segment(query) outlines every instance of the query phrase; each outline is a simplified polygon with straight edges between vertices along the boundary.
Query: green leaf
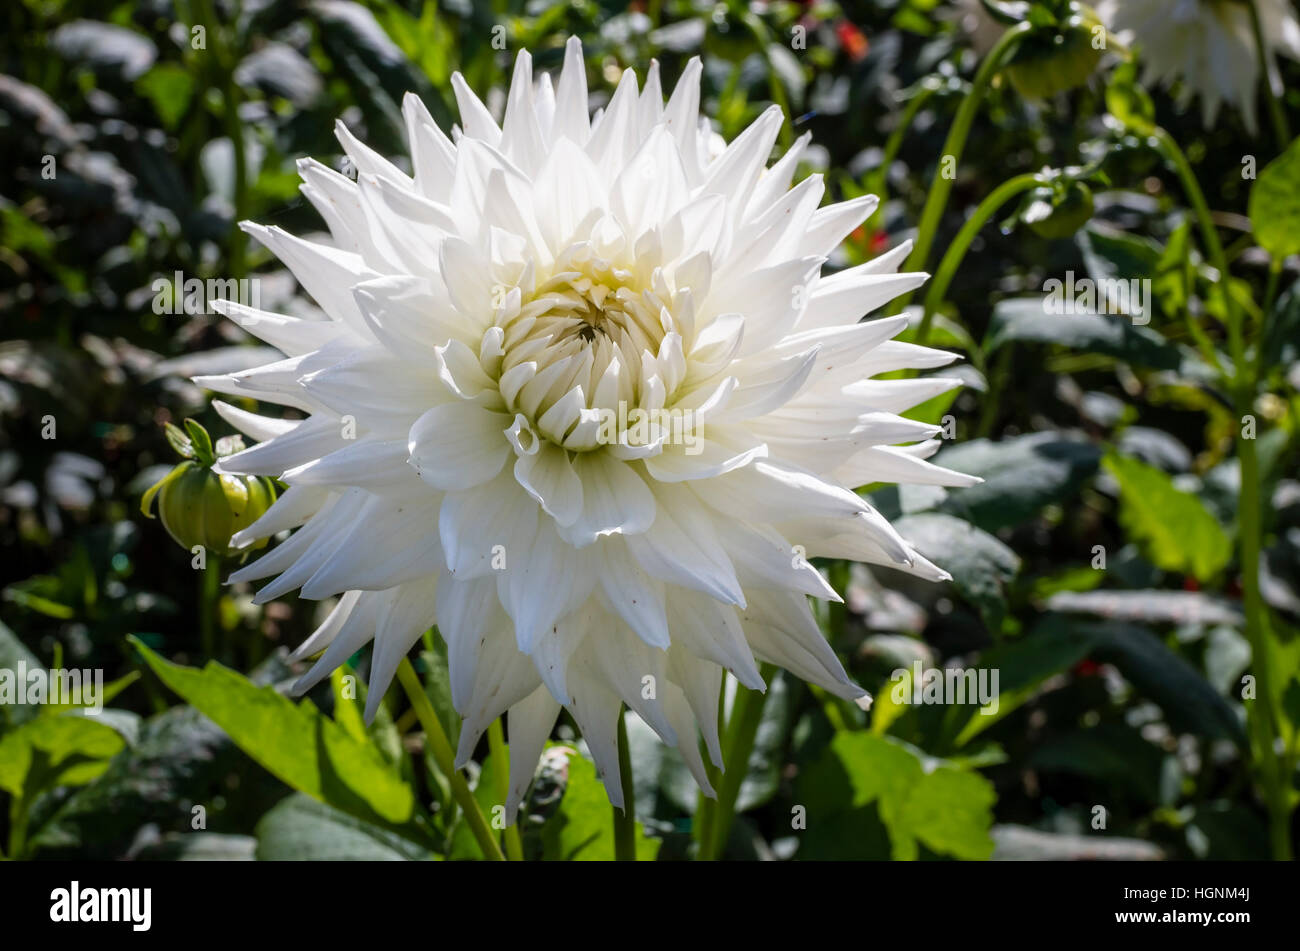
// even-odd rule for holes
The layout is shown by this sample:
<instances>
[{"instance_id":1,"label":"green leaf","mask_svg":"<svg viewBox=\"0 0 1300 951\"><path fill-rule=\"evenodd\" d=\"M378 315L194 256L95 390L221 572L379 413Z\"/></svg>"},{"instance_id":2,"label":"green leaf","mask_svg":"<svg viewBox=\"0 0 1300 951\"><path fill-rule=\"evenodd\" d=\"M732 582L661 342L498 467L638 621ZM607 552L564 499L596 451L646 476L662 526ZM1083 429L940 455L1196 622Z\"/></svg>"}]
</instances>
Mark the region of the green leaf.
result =
<instances>
[{"instance_id":1,"label":"green leaf","mask_svg":"<svg viewBox=\"0 0 1300 951\"><path fill-rule=\"evenodd\" d=\"M1094 643L1093 657L1099 661L1112 663L1137 690L1160 706L1171 726L1176 730L1202 736L1243 741L1241 723L1232 705L1190 664L1144 627L1113 622L1077 624L1074 628L1076 636L1087 638Z\"/></svg>"},{"instance_id":2,"label":"green leaf","mask_svg":"<svg viewBox=\"0 0 1300 951\"><path fill-rule=\"evenodd\" d=\"M1044 772L1086 777L1110 787L1124 789L1152 804L1160 802L1161 769L1165 753L1144 738L1138 730L1121 723L1103 723L1096 726L1052 737L1031 752L1026 761L1027 765Z\"/></svg>"},{"instance_id":3,"label":"green leaf","mask_svg":"<svg viewBox=\"0 0 1300 951\"><path fill-rule=\"evenodd\" d=\"M1262 367L1293 368L1300 356L1300 279L1292 284L1277 300L1272 312L1268 315L1264 341L1262 345L1261 363Z\"/></svg>"},{"instance_id":4,"label":"green leaf","mask_svg":"<svg viewBox=\"0 0 1300 951\"><path fill-rule=\"evenodd\" d=\"M1137 692L1160 706L1171 727L1177 731L1242 742L1243 736L1236 709L1189 663L1144 627L1115 621L1081 621L1061 615L1049 615L1042 624L1090 645L1092 659L1113 665L1133 686Z\"/></svg>"},{"instance_id":5,"label":"green leaf","mask_svg":"<svg viewBox=\"0 0 1300 951\"><path fill-rule=\"evenodd\" d=\"M984 347L989 354L1010 342L1028 342L1062 346L1075 351L1105 354L1135 365L1170 370L1178 369L1182 362L1181 352L1157 333L1145 327L1135 325L1125 316L1094 313L1059 314L1050 312L1047 298L1016 298L1002 301L995 305Z\"/></svg>"},{"instance_id":6,"label":"green leaf","mask_svg":"<svg viewBox=\"0 0 1300 951\"><path fill-rule=\"evenodd\" d=\"M1093 643L1085 637L1067 635L1056 625L1040 624L1028 635L980 654L979 668L998 671L997 693L992 702L974 711L956 737L954 744L960 747L1034 697L1047 679L1072 667L1088 655Z\"/></svg>"},{"instance_id":7,"label":"green leaf","mask_svg":"<svg viewBox=\"0 0 1300 951\"><path fill-rule=\"evenodd\" d=\"M1127 128L1138 135L1147 136L1155 132L1155 108L1152 99L1137 81L1134 63L1128 62L1120 65L1113 72L1105 94L1106 105L1109 112Z\"/></svg>"},{"instance_id":8,"label":"green leaf","mask_svg":"<svg viewBox=\"0 0 1300 951\"><path fill-rule=\"evenodd\" d=\"M184 420L185 430L189 438L196 460L204 467L212 466L216 459L216 454L210 436L204 427L194 419L188 418Z\"/></svg>"},{"instance_id":9,"label":"green leaf","mask_svg":"<svg viewBox=\"0 0 1300 951\"><path fill-rule=\"evenodd\" d=\"M874 809L888 833L891 856L896 859L916 860L921 844L933 852L966 859L987 859L994 848L990 833L995 793L992 784L976 773L946 761L926 759L908 745L864 732L840 732L817 760L801 773L796 785L796 802L806 808L807 830L802 832L801 856L812 858L863 858L862 842L846 830L870 828L870 811Z\"/></svg>"},{"instance_id":10,"label":"green leaf","mask_svg":"<svg viewBox=\"0 0 1300 951\"><path fill-rule=\"evenodd\" d=\"M247 768L247 761L224 732L191 706L175 706L143 723L134 747L121 751L95 781L75 791L32 839L34 846L59 858L108 859L120 856L130 845L140 827L148 823L189 829L191 803L210 803L228 775Z\"/></svg>"},{"instance_id":11,"label":"green leaf","mask_svg":"<svg viewBox=\"0 0 1300 951\"><path fill-rule=\"evenodd\" d=\"M94 699L100 706L106 705L138 679L140 675L138 671L132 671L115 680L103 685L102 689ZM89 698L83 690L81 703L64 702L44 704L41 709L44 713L61 712L89 706ZM125 711L114 711L119 714Z\"/></svg>"},{"instance_id":12,"label":"green leaf","mask_svg":"<svg viewBox=\"0 0 1300 951\"><path fill-rule=\"evenodd\" d=\"M0 670L18 671L20 662L27 671L37 670L44 671L44 666L28 649L9 627L0 621ZM11 724L23 723L36 715L38 709L30 705L5 703L0 705L0 717Z\"/></svg>"},{"instance_id":13,"label":"green leaf","mask_svg":"<svg viewBox=\"0 0 1300 951\"><path fill-rule=\"evenodd\" d=\"M195 83L193 72L177 64L164 63L155 66L136 81L136 88L152 102L165 128L172 131L189 110Z\"/></svg>"},{"instance_id":14,"label":"green leaf","mask_svg":"<svg viewBox=\"0 0 1300 951\"><path fill-rule=\"evenodd\" d=\"M366 822L302 794L295 794L286 798L264 815L256 827L256 859L273 861L403 861L436 860L440 857L388 830Z\"/></svg>"},{"instance_id":15,"label":"green leaf","mask_svg":"<svg viewBox=\"0 0 1300 951\"><path fill-rule=\"evenodd\" d=\"M307 700L294 704L271 687L257 687L239 674L211 661L202 670L171 664L132 637L143 658L166 685L228 732L234 742L257 762L289 786L359 818L401 824L413 818L414 798L410 787L372 745L357 740Z\"/></svg>"},{"instance_id":16,"label":"green leaf","mask_svg":"<svg viewBox=\"0 0 1300 951\"><path fill-rule=\"evenodd\" d=\"M1211 861L1232 861L1255 860L1269 853L1268 828L1253 804L1223 800L1194 805L1186 827L1186 836L1189 850L1196 859Z\"/></svg>"},{"instance_id":17,"label":"green leaf","mask_svg":"<svg viewBox=\"0 0 1300 951\"><path fill-rule=\"evenodd\" d=\"M362 701L356 696L357 680L356 674L344 667L340 667L331 672L330 680L334 704L333 713L335 722L356 740L364 742L367 736L367 731L364 719L364 709Z\"/></svg>"},{"instance_id":18,"label":"green leaf","mask_svg":"<svg viewBox=\"0 0 1300 951\"><path fill-rule=\"evenodd\" d=\"M1219 523L1195 495L1176 488L1168 474L1133 458L1111 453L1103 463L1119 484L1120 521L1129 537L1136 542L1150 561L1163 570L1190 574L1202 581L1208 581L1220 573L1229 562L1232 552L1231 541Z\"/></svg>"},{"instance_id":19,"label":"green leaf","mask_svg":"<svg viewBox=\"0 0 1300 951\"><path fill-rule=\"evenodd\" d=\"M964 519L989 533L1021 524L1035 515L1047 504L1066 504L1095 473L1101 452L1089 443L1065 439L1054 433L1044 432L992 442L985 439L972 440L945 449L933 460L936 464L981 477L985 482L950 493L936 510Z\"/></svg>"},{"instance_id":20,"label":"green leaf","mask_svg":"<svg viewBox=\"0 0 1300 951\"><path fill-rule=\"evenodd\" d=\"M615 857L611 807L602 783L597 777L594 765L574 749L566 747L568 760L565 787L558 809L546 822L542 831L544 858L548 860L609 861ZM645 836L643 827L637 822L636 852L638 860L653 860L658 852L661 840Z\"/></svg>"},{"instance_id":21,"label":"green leaf","mask_svg":"<svg viewBox=\"0 0 1300 951\"><path fill-rule=\"evenodd\" d=\"M336 2L312 4L308 7L310 18L318 29L322 46L329 57L335 75L346 81L363 108L371 147L391 151L401 148L404 126L399 104L407 90L418 94L430 107L436 121L449 119L436 97L429 95L430 83L388 35L369 9L350 0L336 0Z\"/></svg>"},{"instance_id":22,"label":"green leaf","mask_svg":"<svg viewBox=\"0 0 1300 951\"><path fill-rule=\"evenodd\" d=\"M1194 276L1191 249L1191 218L1183 220L1171 234L1159 261L1153 278L1154 292L1165 315L1171 318L1181 318L1188 305Z\"/></svg>"},{"instance_id":23,"label":"green leaf","mask_svg":"<svg viewBox=\"0 0 1300 951\"><path fill-rule=\"evenodd\" d=\"M1296 138L1284 153L1266 166L1261 172L1250 194L1248 208L1257 243L1279 261L1300 251L1300 138Z\"/></svg>"},{"instance_id":24,"label":"green leaf","mask_svg":"<svg viewBox=\"0 0 1300 951\"><path fill-rule=\"evenodd\" d=\"M894 524L896 528L919 552L952 575L954 585L963 597L977 609L986 627L993 632L1000 632L1006 607L1005 586L1019 570L1020 560L1015 553L995 537L954 516L938 513L925 513L905 517Z\"/></svg>"},{"instance_id":25,"label":"green leaf","mask_svg":"<svg viewBox=\"0 0 1300 951\"><path fill-rule=\"evenodd\" d=\"M117 730L77 712L40 717L27 722L0 737L0 788L15 796L31 796L34 792L59 786L76 786L91 782L107 768L108 760L124 748L125 742Z\"/></svg>"}]
</instances>

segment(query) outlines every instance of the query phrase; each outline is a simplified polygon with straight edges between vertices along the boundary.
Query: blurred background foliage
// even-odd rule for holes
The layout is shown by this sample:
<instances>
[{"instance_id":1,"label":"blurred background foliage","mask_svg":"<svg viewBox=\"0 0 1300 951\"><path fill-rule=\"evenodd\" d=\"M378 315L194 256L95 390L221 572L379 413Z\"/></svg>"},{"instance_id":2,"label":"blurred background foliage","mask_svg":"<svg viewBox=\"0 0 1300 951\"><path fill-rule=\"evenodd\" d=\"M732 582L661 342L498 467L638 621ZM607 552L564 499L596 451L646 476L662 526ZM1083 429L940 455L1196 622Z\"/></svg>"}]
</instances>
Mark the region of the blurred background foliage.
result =
<instances>
[{"instance_id":1,"label":"blurred background foliage","mask_svg":"<svg viewBox=\"0 0 1300 951\"><path fill-rule=\"evenodd\" d=\"M703 110L728 140L773 101L790 116L780 147L813 133L800 175L823 173L834 198L880 193L882 208L837 251L832 268L868 261L913 233L941 157L939 147L977 67L974 6L929 0L862 2L353 2L349 0L9 0L0 47L0 320L0 663L106 669L112 710L92 719L70 709L0 707L0 849L15 857L473 858L478 852L398 690L368 729L359 717L365 689L341 673L297 707L275 693L294 676L284 656L323 617L321 605L295 600L254 608L247 585L207 594L189 555L139 512L140 495L175 463L163 426L193 416L219 437L229 432L188 377L267 363L265 349L215 314L185 314L173 278L257 278L266 310L301 307L294 279L232 225L245 218L312 233L322 224L298 194L295 161L311 155L342 169L334 120L403 164L402 95L413 89L445 129L457 120L449 78L456 69L499 111L516 49L528 46L538 69L558 68L567 35L583 37L594 99L608 95L623 68L660 60L667 89L692 55L704 57ZM1223 306L1176 180L1149 144L1104 116L1112 52L1082 86L1035 100L999 77L979 113L934 245L941 253L979 202L1007 177L1052 168L1062 185L1033 193L980 230L928 328L930 343L962 351L967 388L920 407L918 416L955 427L939 462L987 479L972 490L878 488L873 501L955 581L937 586L858 565L825 565L848 604L824 612L827 632L856 679L879 696L870 716L777 674L737 792L738 818L716 852L732 858L1256 858L1270 855L1267 811L1250 770L1242 676L1250 666L1235 551L1240 473L1232 448L1240 422L1197 347L1220 345ZM1160 92L1154 116L1182 146L1208 196L1252 319L1260 322L1259 452L1266 513L1261 581L1277 652L1277 753L1291 815L1300 720L1300 482L1295 479L1300 296L1294 259L1275 269L1253 239L1243 161L1255 142L1230 110L1210 130ZM610 857L609 808L578 738L562 725L527 803L522 847L530 858ZM679 757L629 721L644 857L690 855L699 800ZM1144 327L1044 317L1043 282L1067 274L1153 280L1156 320ZM914 664L998 669L1000 709L891 703L890 672ZM430 701L455 741L440 641L426 635L419 665ZM499 797L501 754L486 741L468 777L487 813ZM1282 62L1291 122L1300 126L1300 68ZM214 603L216 633L207 652L197 618ZM212 658L248 675L194 669ZM1020 71L1027 80L1059 68L1050 61ZM1277 152L1259 140L1259 168ZM160 292L177 313L155 312Z\"/></svg>"}]
</instances>

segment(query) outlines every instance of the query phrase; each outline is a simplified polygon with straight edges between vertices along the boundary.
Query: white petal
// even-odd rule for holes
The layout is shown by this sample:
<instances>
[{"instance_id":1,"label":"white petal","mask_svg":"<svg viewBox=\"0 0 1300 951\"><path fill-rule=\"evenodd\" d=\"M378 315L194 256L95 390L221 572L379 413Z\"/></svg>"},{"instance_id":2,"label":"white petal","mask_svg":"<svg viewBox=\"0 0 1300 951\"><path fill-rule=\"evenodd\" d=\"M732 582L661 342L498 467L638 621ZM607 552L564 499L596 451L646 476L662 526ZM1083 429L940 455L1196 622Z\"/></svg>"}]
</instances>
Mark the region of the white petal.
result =
<instances>
[{"instance_id":1,"label":"white petal","mask_svg":"<svg viewBox=\"0 0 1300 951\"><path fill-rule=\"evenodd\" d=\"M458 400L429 409L411 426L409 442L410 463L425 481L436 488L447 490L466 489L487 481L496 475L504 464L510 448L503 434L511 419L504 414L490 411L471 402Z\"/></svg>"}]
</instances>

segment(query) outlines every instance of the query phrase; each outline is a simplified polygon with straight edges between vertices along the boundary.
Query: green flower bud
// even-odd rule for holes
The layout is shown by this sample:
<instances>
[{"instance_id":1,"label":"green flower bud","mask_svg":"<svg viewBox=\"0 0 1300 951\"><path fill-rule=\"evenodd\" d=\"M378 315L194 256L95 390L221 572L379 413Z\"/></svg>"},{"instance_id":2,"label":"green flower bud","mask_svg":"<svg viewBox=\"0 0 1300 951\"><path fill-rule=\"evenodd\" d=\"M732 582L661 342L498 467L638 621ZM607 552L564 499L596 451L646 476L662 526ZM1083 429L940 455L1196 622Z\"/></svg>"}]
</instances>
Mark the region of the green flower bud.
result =
<instances>
[{"instance_id":1,"label":"green flower bud","mask_svg":"<svg viewBox=\"0 0 1300 951\"><path fill-rule=\"evenodd\" d=\"M217 459L244 449L242 441L238 436L219 439L215 449L206 431L194 420L186 419L185 432L167 423L167 440L185 459L143 495L140 509L148 517L152 517L152 504L156 495L163 525L176 542L189 551L199 545L212 555L228 557L265 547L267 540L263 539L247 549L231 548L230 537L262 516L275 500L275 489L271 480L261 477L220 474L211 470Z\"/></svg>"},{"instance_id":2,"label":"green flower bud","mask_svg":"<svg viewBox=\"0 0 1300 951\"><path fill-rule=\"evenodd\" d=\"M1097 39L1105 36L1105 28L1092 16L1075 14L1057 25L1043 26L1028 33L1017 46L1005 71L1007 79L1020 94L1030 99L1046 99L1084 84L1095 70L1105 51L1105 45Z\"/></svg>"},{"instance_id":3,"label":"green flower bud","mask_svg":"<svg viewBox=\"0 0 1300 951\"><path fill-rule=\"evenodd\" d=\"M1092 218L1094 207L1092 192L1085 183L1075 181L1062 184L1059 188L1046 187L1032 191L1020 217L1039 236L1050 239L1066 238L1073 235Z\"/></svg>"}]
</instances>

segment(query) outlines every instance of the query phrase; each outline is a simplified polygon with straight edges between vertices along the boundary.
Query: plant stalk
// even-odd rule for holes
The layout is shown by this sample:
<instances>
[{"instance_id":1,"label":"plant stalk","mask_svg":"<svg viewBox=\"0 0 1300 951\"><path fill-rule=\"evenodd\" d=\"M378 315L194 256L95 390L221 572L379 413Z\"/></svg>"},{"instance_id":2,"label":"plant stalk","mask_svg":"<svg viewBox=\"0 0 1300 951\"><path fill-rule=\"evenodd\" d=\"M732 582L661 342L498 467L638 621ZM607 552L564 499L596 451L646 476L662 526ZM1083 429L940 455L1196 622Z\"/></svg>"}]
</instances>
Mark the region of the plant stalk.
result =
<instances>
[{"instance_id":1,"label":"plant stalk","mask_svg":"<svg viewBox=\"0 0 1300 951\"><path fill-rule=\"evenodd\" d=\"M991 217L1011 198L1040 184L1038 174L1026 173L1012 178L1003 183L982 201L962 227L944 255L934 278L930 283L924 302L924 314L918 330L915 342L920 345L926 344L933 317L944 297L972 241Z\"/></svg>"},{"instance_id":2,"label":"plant stalk","mask_svg":"<svg viewBox=\"0 0 1300 951\"><path fill-rule=\"evenodd\" d=\"M617 861L636 861L636 834L635 799L629 746L627 736L625 712L620 708L617 733L618 753L618 766L624 802L623 807L611 806L615 846L615 856Z\"/></svg>"},{"instance_id":3,"label":"plant stalk","mask_svg":"<svg viewBox=\"0 0 1300 951\"><path fill-rule=\"evenodd\" d=\"M200 579L200 602L199 607L201 647L205 661L217 659L215 652L216 648L215 625L220 597L220 558L207 551Z\"/></svg>"},{"instance_id":4,"label":"plant stalk","mask_svg":"<svg viewBox=\"0 0 1300 951\"><path fill-rule=\"evenodd\" d=\"M953 164L959 163L977 111L992 80L1022 37L1034 27L1026 21L1008 29L981 62L968 93L959 107L952 126L944 143L939 162L923 209L913 250L905 266L910 271L923 270L955 180L944 175L944 159L951 157ZM912 298L910 293L901 298L900 307L906 307Z\"/></svg>"},{"instance_id":5,"label":"plant stalk","mask_svg":"<svg viewBox=\"0 0 1300 951\"><path fill-rule=\"evenodd\" d=\"M743 688L738 686L723 745L723 756L726 769L721 778L711 837L706 850L698 857L708 860L715 860L723 854L728 840L741 784L745 776L768 693ZM765 663L760 668L760 675L769 686L776 671L775 665Z\"/></svg>"},{"instance_id":6,"label":"plant stalk","mask_svg":"<svg viewBox=\"0 0 1300 951\"><path fill-rule=\"evenodd\" d=\"M455 767L453 752L437 714L424 691L423 686L408 658L403 658L398 667L398 678L410 701L424 730L436 763L450 785L453 796L463 812L466 820L485 858L491 861L504 861L505 857L465 779Z\"/></svg>"},{"instance_id":7,"label":"plant stalk","mask_svg":"<svg viewBox=\"0 0 1300 951\"><path fill-rule=\"evenodd\" d=\"M497 797L503 809L509 794L509 754L505 741L500 718L496 718L489 727L488 733L490 754L496 766L497 784ZM523 861L522 842L517 821L505 827L503 833L504 847L508 859L512 861Z\"/></svg>"},{"instance_id":8,"label":"plant stalk","mask_svg":"<svg viewBox=\"0 0 1300 951\"><path fill-rule=\"evenodd\" d=\"M1184 153L1165 129L1156 128L1152 135L1160 152L1173 164L1197 216L1210 260L1219 273L1218 280L1223 291L1233 369L1231 378L1227 379L1239 418L1237 446L1241 484L1238 511L1240 525L1239 550L1246 637L1252 652L1252 668L1258 680L1257 699L1247 705L1247 716L1252 738L1253 755L1269 817L1271 848L1275 859L1288 860L1291 856L1287 778L1282 775L1275 748L1277 730L1273 714L1274 692L1267 615L1260 591L1259 566L1262 548L1263 504L1256 439L1247 436L1240 418L1252 413L1259 378L1258 363L1246 360L1243 332L1243 312L1231 292L1228 263L1206 200ZM1265 327L1261 321L1260 348Z\"/></svg>"}]
</instances>

